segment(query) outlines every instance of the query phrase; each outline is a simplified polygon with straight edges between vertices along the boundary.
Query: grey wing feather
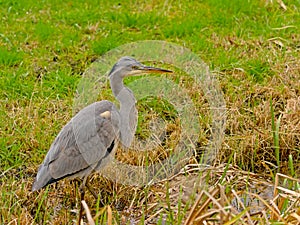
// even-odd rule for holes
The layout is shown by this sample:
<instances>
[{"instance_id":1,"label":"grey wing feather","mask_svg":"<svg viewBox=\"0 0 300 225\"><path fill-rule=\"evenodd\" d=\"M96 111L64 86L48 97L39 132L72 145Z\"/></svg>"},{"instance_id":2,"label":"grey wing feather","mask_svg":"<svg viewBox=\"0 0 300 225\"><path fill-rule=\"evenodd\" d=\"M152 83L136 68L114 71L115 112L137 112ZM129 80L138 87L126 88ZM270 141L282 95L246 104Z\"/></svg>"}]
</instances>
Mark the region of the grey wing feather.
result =
<instances>
[{"instance_id":1,"label":"grey wing feather","mask_svg":"<svg viewBox=\"0 0 300 225\"><path fill-rule=\"evenodd\" d=\"M106 101L102 101L91 104L80 111L61 131L52 144L47 154L43 163L40 167L34 184L33 185L33 190L37 190L49 184L66 177L81 177L87 175L94 170L102 167L105 162L103 159L108 156L108 149L117 145L119 137L119 114L115 107L111 102ZM106 111L111 112L111 119L101 117L100 114Z\"/></svg>"}]
</instances>

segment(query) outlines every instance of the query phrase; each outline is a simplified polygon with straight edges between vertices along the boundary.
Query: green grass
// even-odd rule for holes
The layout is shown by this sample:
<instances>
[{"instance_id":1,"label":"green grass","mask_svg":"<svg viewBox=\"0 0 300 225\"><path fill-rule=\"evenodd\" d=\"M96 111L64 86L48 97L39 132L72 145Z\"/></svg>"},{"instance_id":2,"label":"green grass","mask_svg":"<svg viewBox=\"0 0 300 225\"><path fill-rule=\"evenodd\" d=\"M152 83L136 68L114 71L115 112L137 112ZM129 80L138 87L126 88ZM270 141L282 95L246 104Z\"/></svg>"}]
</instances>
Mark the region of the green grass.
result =
<instances>
[{"instance_id":1,"label":"green grass","mask_svg":"<svg viewBox=\"0 0 300 225\"><path fill-rule=\"evenodd\" d=\"M300 15L300 2L289 0L283 1L287 7L286 11L275 1L260 0L250 1L239 0L177 1L88 1L26 1L0 0L0 137L0 206L0 224L7 224L16 219L18 224L25 224L34 221L38 224L51 224L50 220L71 224L71 220L77 218L70 210L78 208L76 201L69 198L74 195L72 191L67 191L68 181L59 186L62 197L55 201L56 186L49 187L48 191L31 194L30 188L38 167L42 161L53 140L63 126L72 116L72 106L77 86L84 72L95 60L108 51L123 44L141 40L163 40L182 45L190 49L208 64L220 83L227 106L227 115L226 136L218 160L222 162L229 162L241 169L267 176L277 171L296 177L299 173L300 131L299 124L295 123L300 114L300 108L289 107L289 102L298 98L300 87L299 65ZM154 98L138 102L140 109L138 135L147 137L148 109L153 107L153 112L164 110L168 112L162 116L177 117L172 107L160 100ZM201 126L198 155L209 138L210 130L208 110L200 90L188 90L199 110ZM178 206L175 214L170 199L167 206L157 217L161 223L167 218L169 224L180 224L189 211ZM105 204L112 204L119 198L115 189L107 193ZM138 209L146 206L139 203L145 193L138 193L134 204ZM57 211L51 209L57 202L65 211L58 211L57 217L53 216ZM135 198L131 195L124 200L128 205ZM108 219L104 214L98 218L99 223ZM222 175L222 185L226 183L225 177L228 167ZM115 218L122 218L112 205ZM173 78L177 83L181 83L180 76ZM185 88L189 87L189 82L181 82ZM96 213L101 207L95 201Z\"/></svg>"}]
</instances>

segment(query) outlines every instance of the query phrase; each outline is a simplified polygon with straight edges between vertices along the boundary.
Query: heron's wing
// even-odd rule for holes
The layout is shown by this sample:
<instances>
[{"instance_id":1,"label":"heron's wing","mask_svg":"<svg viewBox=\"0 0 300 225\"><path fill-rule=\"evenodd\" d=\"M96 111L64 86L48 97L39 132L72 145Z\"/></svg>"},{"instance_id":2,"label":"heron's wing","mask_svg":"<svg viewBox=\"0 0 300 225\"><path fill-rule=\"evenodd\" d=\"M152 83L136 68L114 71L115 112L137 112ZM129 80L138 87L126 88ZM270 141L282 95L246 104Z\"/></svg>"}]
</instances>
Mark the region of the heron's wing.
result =
<instances>
[{"instance_id":1,"label":"heron's wing","mask_svg":"<svg viewBox=\"0 0 300 225\"><path fill-rule=\"evenodd\" d=\"M36 190L56 181L68 177L85 176L97 167L99 167L99 163L104 163L103 159L109 155L113 147L117 144L118 135L118 123L112 120L112 115L116 114L117 112L113 104L107 101L101 101L88 106L79 112L61 131L51 146L42 165L40 166L36 180L32 188ZM108 111L110 113L104 113Z\"/></svg>"}]
</instances>

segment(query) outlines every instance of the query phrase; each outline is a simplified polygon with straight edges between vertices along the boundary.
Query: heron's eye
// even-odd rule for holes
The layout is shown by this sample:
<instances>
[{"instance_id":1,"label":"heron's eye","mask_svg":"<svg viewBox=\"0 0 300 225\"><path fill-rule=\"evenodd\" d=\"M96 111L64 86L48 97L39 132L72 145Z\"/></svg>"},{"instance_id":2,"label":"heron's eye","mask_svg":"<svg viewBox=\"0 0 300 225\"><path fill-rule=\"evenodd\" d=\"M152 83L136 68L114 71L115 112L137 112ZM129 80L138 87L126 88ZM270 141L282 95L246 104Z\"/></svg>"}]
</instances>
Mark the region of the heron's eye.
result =
<instances>
[{"instance_id":1,"label":"heron's eye","mask_svg":"<svg viewBox=\"0 0 300 225\"><path fill-rule=\"evenodd\" d=\"M134 70L138 70L140 68L137 66L132 66L133 71Z\"/></svg>"}]
</instances>

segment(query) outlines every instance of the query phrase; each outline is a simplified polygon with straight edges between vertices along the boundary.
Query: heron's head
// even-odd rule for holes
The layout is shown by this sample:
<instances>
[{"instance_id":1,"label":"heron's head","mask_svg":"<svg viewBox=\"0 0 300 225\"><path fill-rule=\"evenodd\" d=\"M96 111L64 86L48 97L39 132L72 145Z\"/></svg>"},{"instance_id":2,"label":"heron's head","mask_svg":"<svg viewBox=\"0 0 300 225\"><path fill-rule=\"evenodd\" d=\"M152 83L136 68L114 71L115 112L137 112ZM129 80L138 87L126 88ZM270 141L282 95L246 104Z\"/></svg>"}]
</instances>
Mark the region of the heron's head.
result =
<instances>
[{"instance_id":1,"label":"heron's head","mask_svg":"<svg viewBox=\"0 0 300 225\"><path fill-rule=\"evenodd\" d=\"M109 74L110 76L114 74L123 78L129 76L138 75L148 73L172 73L172 71L164 69L147 66L144 65L139 62L133 58L126 56L121 58L118 61L113 67Z\"/></svg>"}]
</instances>

